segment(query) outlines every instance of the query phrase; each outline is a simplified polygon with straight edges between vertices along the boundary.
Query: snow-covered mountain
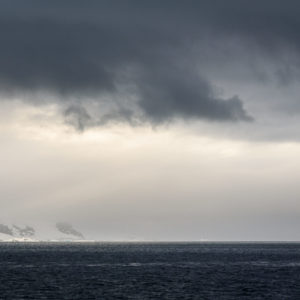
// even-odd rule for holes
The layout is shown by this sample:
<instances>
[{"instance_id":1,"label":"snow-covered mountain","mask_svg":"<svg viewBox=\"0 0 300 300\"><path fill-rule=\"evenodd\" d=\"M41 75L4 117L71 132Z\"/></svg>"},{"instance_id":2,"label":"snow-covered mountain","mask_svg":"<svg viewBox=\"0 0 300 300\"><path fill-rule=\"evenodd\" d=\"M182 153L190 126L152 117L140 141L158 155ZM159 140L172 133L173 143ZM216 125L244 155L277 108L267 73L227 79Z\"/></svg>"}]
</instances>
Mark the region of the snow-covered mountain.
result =
<instances>
[{"instance_id":1,"label":"snow-covered mountain","mask_svg":"<svg viewBox=\"0 0 300 300\"><path fill-rule=\"evenodd\" d=\"M37 241L81 241L85 239L82 233L75 229L74 229L72 225L64 222L60 222L50 226L35 227L24 225L23 226L14 224L10 225L0 223L0 241L28 241L32 242Z\"/></svg>"}]
</instances>

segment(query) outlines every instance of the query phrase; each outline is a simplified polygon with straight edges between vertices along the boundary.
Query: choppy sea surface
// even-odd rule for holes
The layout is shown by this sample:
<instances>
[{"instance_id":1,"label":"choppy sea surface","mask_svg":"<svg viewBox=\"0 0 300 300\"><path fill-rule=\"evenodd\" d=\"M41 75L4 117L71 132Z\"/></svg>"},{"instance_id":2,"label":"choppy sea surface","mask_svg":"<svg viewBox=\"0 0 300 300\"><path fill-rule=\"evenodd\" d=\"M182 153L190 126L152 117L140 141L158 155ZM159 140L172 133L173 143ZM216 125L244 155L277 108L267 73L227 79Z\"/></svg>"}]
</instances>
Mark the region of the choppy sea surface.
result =
<instances>
[{"instance_id":1,"label":"choppy sea surface","mask_svg":"<svg viewBox=\"0 0 300 300\"><path fill-rule=\"evenodd\" d=\"M183 299L300 299L300 244L296 243L0 243L0 299Z\"/></svg>"}]
</instances>

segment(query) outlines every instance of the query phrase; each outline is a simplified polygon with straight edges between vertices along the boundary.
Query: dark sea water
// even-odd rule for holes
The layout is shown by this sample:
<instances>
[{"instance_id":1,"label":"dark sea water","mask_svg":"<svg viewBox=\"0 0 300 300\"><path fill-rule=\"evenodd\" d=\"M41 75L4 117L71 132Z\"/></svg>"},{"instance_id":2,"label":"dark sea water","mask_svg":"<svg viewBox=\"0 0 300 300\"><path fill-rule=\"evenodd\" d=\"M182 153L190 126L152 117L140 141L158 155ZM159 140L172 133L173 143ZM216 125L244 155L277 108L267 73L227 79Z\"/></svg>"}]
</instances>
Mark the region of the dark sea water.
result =
<instances>
[{"instance_id":1,"label":"dark sea water","mask_svg":"<svg viewBox=\"0 0 300 300\"><path fill-rule=\"evenodd\" d=\"M0 299L300 299L300 244L294 243L171 243L75 243L70 244L52 243L0 243Z\"/></svg>"}]
</instances>

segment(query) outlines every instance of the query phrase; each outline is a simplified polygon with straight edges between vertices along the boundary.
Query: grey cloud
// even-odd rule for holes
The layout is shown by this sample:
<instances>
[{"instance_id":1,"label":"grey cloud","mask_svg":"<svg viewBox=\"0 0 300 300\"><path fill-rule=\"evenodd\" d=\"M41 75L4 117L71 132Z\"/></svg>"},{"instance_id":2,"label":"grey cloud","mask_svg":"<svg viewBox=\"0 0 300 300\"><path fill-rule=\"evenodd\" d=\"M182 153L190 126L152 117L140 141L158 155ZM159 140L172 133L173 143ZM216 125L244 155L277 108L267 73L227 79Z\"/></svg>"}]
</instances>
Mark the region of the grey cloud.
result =
<instances>
[{"instance_id":1,"label":"grey cloud","mask_svg":"<svg viewBox=\"0 0 300 300\"><path fill-rule=\"evenodd\" d=\"M0 24L1 41L0 58L0 83L1 91L8 94L15 93L46 91L57 95L57 101L70 103L65 112L67 122L72 123L81 131L86 126L104 123L112 120L132 123L147 122L155 123L168 121L174 118L192 119L203 118L214 120L251 120L238 97L224 99L215 94L212 86L202 73L202 78L198 77L193 67L186 79L186 68L181 68L179 63L185 59L186 38L195 38L195 32L202 27L189 4L183 9L184 16L180 17L176 11L183 4L166 2L159 10L158 1L150 5L145 2L98 2L92 1L86 5L79 1L51 2L42 5L38 2L5 1L1 3ZM87 108L88 100L82 100L87 96L100 104L117 107L116 109L103 113L99 110L99 116L92 120ZM125 105L121 100L120 81L122 86L133 86L136 101L127 101ZM140 78L133 71L137 69L141 74ZM193 22L188 21L190 15L194 18ZM178 29L174 28L178 19ZM104 104L102 95L106 95ZM116 95L120 101L115 102ZM189 23L184 25L184 19Z\"/></svg>"},{"instance_id":2,"label":"grey cloud","mask_svg":"<svg viewBox=\"0 0 300 300\"><path fill-rule=\"evenodd\" d=\"M172 68L166 70L156 67L152 73L148 71L145 77L141 76L138 86L141 94L139 105L147 116L157 123L163 122L165 120L182 116L184 118L201 118L213 120L230 120L237 121L239 120L250 121L254 120L247 113L243 107L242 102L237 95L225 100L217 97L213 87L205 80L187 70L183 70Z\"/></svg>"},{"instance_id":3,"label":"grey cloud","mask_svg":"<svg viewBox=\"0 0 300 300\"><path fill-rule=\"evenodd\" d=\"M88 113L84 107L80 106L70 105L64 112L64 114L66 118L67 123L74 126L78 131L82 131L84 130L86 126L88 126L91 121L91 117Z\"/></svg>"},{"instance_id":4,"label":"grey cloud","mask_svg":"<svg viewBox=\"0 0 300 300\"><path fill-rule=\"evenodd\" d=\"M242 4L238 0L220 1L150 1L92 1L88 3L80 1L54 1L43 3L36 1L12 1L1 1L0 24L1 41L0 56L0 88L3 93L16 93L46 91L55 94L58 102L67 107L64 112L67 122L82 130L87 126L99 125L112 121L128 122L134 124L141 122L161 123L177 118L187 119L204 119L222 121L249 121L253 119L246 110L239 96L224 97L216 92L214 84L205 71L217 61L221 69L228 59L237 59L244 63L245 55L236 46L236 53L222 56L222 51L227 49L226 42L229 38L236 37L241 44L258 49L261 56L266 55L279 66L273 73L282 84L287 84L299 75L300 60L287 61L284 57L285 49L299 49L300 45L298 35L300 28L298 18L300 7L297 1L273 1L267 0L246 2ZM99 104L98 116L88 110L89 102L85 97ZM191 55L194 44L198 44L197 56ZM213 49L216 41L221 49ZM121 87L127 87L125 94ZM111 108L102 111L103 106Z\"/></svg>"}]
</instances>

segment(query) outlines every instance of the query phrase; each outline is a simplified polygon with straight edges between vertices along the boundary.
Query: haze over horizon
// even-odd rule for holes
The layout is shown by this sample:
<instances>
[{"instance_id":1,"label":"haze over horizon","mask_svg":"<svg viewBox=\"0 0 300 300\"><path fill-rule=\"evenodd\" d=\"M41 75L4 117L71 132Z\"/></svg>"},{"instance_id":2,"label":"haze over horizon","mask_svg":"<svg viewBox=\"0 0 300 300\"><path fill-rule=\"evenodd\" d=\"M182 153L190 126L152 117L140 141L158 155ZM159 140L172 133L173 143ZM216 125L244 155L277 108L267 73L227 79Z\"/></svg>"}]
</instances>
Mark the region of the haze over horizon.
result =
<instances>
[{"instance_id":1,"label":"haze over horizon","mask_svg":"<svg viewBox=\"0 0 300 300\"><path fill-rule=\"evenodd\" d=\"M295 0L281 1L277 0L245 1L241 0L161 1L112 0L102 1L67 1L3 0L0 4L0 26L1 36L0 59L0 200L1 208L0 223L31 224L38 226L66 222L73 224L89 238L103 240L229 240L300 241L300 236L300 142L300 37L300 2Z\"/></svg>"}]
</instances>

